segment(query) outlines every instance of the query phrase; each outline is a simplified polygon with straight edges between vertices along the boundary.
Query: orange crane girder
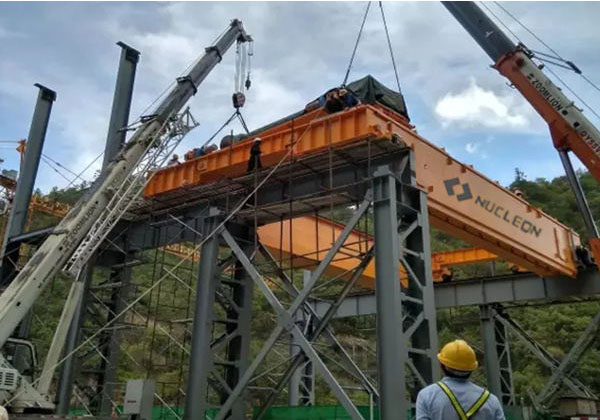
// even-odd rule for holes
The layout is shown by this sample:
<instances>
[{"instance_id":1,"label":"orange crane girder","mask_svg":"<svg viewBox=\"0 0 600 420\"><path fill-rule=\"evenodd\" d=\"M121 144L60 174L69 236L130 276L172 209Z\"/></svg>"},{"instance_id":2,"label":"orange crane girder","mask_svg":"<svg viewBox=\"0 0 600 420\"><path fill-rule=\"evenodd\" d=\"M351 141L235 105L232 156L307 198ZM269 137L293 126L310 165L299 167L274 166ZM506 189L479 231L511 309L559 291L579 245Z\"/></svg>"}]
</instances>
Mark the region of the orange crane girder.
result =
<instances>
[{"instance_id":1,"label":"orange crane girder","mask_svg":"<svg viewBox=\"0 0 600 420\"><path fill-rule=\"evenodd\" d=\"M264 225L258 228L259 240L281 264L298 268L314 268L324 257L343 230L345 226L327 219L311 216L305 216ZM361 256L372 246L373 241L371 236L355 229L347 239L342 249L334 258L327 270L329 276L349 277L349 273L359 264ZM498 259L497 255L483 249L473 248L468 248L432 253L432 270L434 282L444 282L443 276L450 273L449 267L467 264L492 261ZM358 285L369 288L373 288L375 279L375 267L373 260L364 270ZM401 267L400 278L407 278ZM367 228L362 225L358 228Z\"/></svg>"},{"instance_id":2,"label":"orange crane girder","mask_svg":"<svg viewBox=\"0 0 600 420\"><path fill-rule=\"evenodd\" d=\"M288 122L257 135L261 137L261 160L265 167L273 166L286 155L289 147L294 143L294 156L322 153L327 148L368 141L388 141L398 137L415 152L417 184L428 193L429 216L432 225L540 275L565 275L574 277L578 271L573 251L580 243L579 236L572 230L469 166L458 161L420 136L399 116L378 105L360 105L338 113L324 115L322 110L313 111L295 120L293 130ZM146 198L188 186L212 182L225 174L229 177L242 176L245 172L253 137L244 141L205 156L155 172L145 191Z\"/></svg>"}]
</instances>

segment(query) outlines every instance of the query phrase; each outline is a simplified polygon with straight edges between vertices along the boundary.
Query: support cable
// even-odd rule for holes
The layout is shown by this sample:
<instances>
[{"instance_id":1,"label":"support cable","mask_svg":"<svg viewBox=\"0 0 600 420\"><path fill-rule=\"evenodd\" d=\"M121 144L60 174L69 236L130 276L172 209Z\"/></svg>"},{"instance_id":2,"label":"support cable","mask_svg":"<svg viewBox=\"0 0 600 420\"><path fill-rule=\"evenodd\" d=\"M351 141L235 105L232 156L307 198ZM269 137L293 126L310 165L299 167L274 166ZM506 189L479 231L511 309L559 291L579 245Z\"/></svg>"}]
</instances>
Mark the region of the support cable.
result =
<instances>
[{"instance_id":1,"label":"support cable","mask_svg":"<svg viewBox=\"0 0 600 420\"><path fill-rule=\"evenodd\" d=\"M341 86L345 86L347 82L354 60L357 49L363 32L364 27L371 5L371 1L369 1L366 8L360 28L350 60L346 72L344 79Z\"/></svg>"},{"instance_id":2,"label":"support cable","mask_svg":"<svg viewBox=\"0 0 600 420\"><path fill-rule=\"evenodd\" d=\"M79 172L78 177L79 177L84 173L104 155L104 151L103 151L93 159L83 170ZM69 188L75 181L76 180L72 180L65 188L65 189Z\"/></svg>"},{"instance_id":3,"label":"support cable","mask_svg":"<svg viewBox=\"0 0 600 420\"><path fill-rule=\"evenodd\" d=\"M573 62L565 59L554 49L532 30L528 27L505 7L497 1L494 1L494 4L515 21L520 26L551 52L554 54L555 58L561 61L568 66L565 66L549 61L549 63L571 70L582 77L587 83L597 91L600 92L600 87L587 77L583 73ZM583 100L554 72L550 69L548 69L571 93L597 117L600 118L600 117L591 106L590 106ZM484 7L491 13L501 22L500 18L493 14L487 6ZM511 31L512 34L521 42L519 38ZM548 55L543 53L542 53L542 55Z\"/></svg>"},{"instance_id":4,"label":"support cable","mask_svg":"<svg viewBox=\"0 0 600 420\"><path fill-rule=\"evenodd\" d=\"M88 182L76 173L72 171L68 168L46 154L42 152L42 156L47 159L51 161L57 166L63 169L68 172L72 175L84 182Z\"/></svg>"},{"instance_id":5,"label":"support cable","mask_svg":"<svg viewBox=\"0 0 600 420\"><path fill-rule=\"evenodd\" d=\"M75 181L69 178L62 172L58 169L48 160L43 156L42 157L42 161L48 165L51 169L67 181L67 182L72 183Z\"/></svg>"},{"instance_id":6,"label":"support cable","mask_svg":"<svg viewBox=\"0 0 600 420\"><path fill-rule=\"evenodd\" d=\"M394 55L390 37L386 19L382 1L379 1L379 5L381 12L384 27L390 54L394 71L399 93L401 93L401 89L399 79L397 68Z\"/></svg>"}]
</instances>

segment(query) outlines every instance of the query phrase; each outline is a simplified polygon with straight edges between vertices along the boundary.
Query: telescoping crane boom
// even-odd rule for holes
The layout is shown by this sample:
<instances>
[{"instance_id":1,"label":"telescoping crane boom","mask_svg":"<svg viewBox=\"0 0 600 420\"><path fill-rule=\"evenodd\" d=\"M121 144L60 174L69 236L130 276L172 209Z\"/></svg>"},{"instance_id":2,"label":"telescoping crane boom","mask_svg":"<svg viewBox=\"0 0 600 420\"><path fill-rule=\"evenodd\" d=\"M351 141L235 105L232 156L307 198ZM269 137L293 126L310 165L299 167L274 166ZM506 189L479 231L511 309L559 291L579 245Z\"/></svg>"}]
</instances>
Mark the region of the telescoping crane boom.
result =
<instances>
[{"instance_id":1,"label":"telescoping crane boom","mask_svg":"<svg viewBox=\"0 0 600 420\"><path fill-rule=\"evenodd\" d=\"M494 62L493 67L506 77L548 124L553 143L559 154L574 192L578 206L585 224L592 253L596 261L600 261L600 243L599 234L583 193L569 160L568 152L572 151L588 169L595 179L600 183L600 132L575 104L544 73L541 67L533 61L534 53L523 44L516 45L473 1L443 1L442 3L454 17L468 32Z\"/></svg>"},{"instance_id":2,"label":"telescoping crane boom","mask_svg":"<svg viewBox=\"0 0 600 420\"><path fill-rule=\"evenodd\" d=\"M0 348L4 345L54 275L67 264L79 267L84 264L106 232L143 190L150 164L159 165L172 149L172 139L180 140L190 128L181 117L190 113L178 114L213 68L221 61L223 54L236 42L251 41L240 20L233 20L229 27L193 66L187 75L178 78L177 83L150 116L143 117L140 125L116 157L95 181L89 191L69 212L40 247L0 297ZM9 393L0 391L0 404L11 398ZM0 354L0 367L9 367L6 361ZM169 141L171 146L164 148Z\"/></svg>"},{"instance_id":3,"label":"telescoping crane boom","mask_svg":"<svg viewBox=\"0 0 600 420\"><path fill-rule=\"evenodd\" d=\"M589 170L596 179L600 182L600 132L562 91L545 75L543 71L532 59L534 55L524 44L515 45L498 26L487 17L479 7L472 2L441 2L484 50L494 62L494 67L504 76L509 79L512 84L547 122L555 147L564 150L571 150Z\"/></svg>"}]
</instances>

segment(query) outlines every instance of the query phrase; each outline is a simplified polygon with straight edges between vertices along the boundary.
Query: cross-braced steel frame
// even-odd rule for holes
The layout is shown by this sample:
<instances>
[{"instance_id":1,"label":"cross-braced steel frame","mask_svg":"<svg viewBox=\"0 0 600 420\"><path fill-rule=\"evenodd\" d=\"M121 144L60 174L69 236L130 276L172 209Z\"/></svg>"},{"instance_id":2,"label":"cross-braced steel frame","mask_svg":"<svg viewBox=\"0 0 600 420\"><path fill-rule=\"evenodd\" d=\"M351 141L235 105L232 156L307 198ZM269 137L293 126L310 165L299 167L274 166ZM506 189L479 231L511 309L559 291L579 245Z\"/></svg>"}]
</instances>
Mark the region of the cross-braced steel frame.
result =
<instances>
[{"instance_id":1,"label":"cross-braced steel frame","mask_svg":"<svg viewBox=\"0 0 600 420\"><path fill-rule=\"evenodd\" d=\"M502 306L480 305L480 318L482 335L485 355L485 369L488 386L491 392L499 398L503 405L508 406L516 405L512 373L512 368L508 332L504 324L498 321L496 314L502 311Z\"/></svg>"}]
</instances>

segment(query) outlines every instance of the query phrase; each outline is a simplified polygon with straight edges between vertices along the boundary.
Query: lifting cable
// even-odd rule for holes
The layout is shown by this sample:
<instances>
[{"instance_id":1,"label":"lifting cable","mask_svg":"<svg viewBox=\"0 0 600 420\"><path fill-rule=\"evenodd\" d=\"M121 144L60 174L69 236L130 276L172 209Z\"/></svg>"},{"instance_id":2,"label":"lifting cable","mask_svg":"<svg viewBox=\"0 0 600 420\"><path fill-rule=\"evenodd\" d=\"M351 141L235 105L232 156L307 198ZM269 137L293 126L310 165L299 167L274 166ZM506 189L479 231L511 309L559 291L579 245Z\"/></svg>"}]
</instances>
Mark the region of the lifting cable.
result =
<instances>
[{"instance_id":1,"label":"lifting cable","mask_svg":"<svg viewBox=\"0 0 600 420\"><path fill-rule=\"evenodd\" d=\"M365 10L361 24L349 63L345 75L343 82L341 86L346 86L349 76L362 35L367 17L372 3L369 1ZM386 37L395 77L399 93L401 90L397 67L393 50L386 18L382 2L378 1L379 5Z\"/></svg>"},{"instance_id":2,"label":"lifting cable","mask_svg":"<svg viewBox=\"0 0 600 420\"><path fill-rule=\"evenodd\" d=\"M401 89L399 79L397 68L394 55L390 37L387 24L382 1L379 1L379 5L381 12L384 27L387 39L390 54L397 84L398 88L398 92L401 93Z\"/></svg>"},{"instance_id":3,"label":"lifting cable","mask_svg":"<svg viewBox=\"0 0 600 420\"><path fill-rule=\"evenodd\" d=\"M236 52L234 70L234 85L233 104L235 111L215 133L202 144L201 148L205 147L214 140L215 137L237 117L238 120L247 134L251 134L240 110L245 104L245 93L251 86L251 60L253 56L253 43L251 40L247 42L238 42L236 46Z\"/></svg>"},{"instance_id":4,"label":"lifting cable","mask_svg":"<svg viewBox=\"0 0 600 420\"><path fill-rule=\"evenodd\" d=\"M523 23L513 14L498 2L494 0L494 4L515 21L520 26L530 34L555 56L530 50L533 53L537 56L538 60L546 62L572 71L579 75L589 84L595 89L600 92L600 87L587 77L583 73L572 61L566 60L554 49L532 30ZM594 115L600 119L600 114L579 95L550 67L545 67L549 72ZM519 43L524 44L518 36L509 28L507 24L486 5L485 2L480 1L479 4L487 10ZM550 59L558 60L563 63L558 63Z\"/></svg>"},{"instance_id":5,"label":"lifting cable","mask_svg":"<svg viewBox=\"0 0 600 420\"><path fill-rule=\"evenodd\" d=\"M248 129L247 125L239 109L236 109L234 112L216 132L202 144L201 148L205 147L212 142L219 133L226 127L237 117L245 131L246 131L246 135L250 133Z\"/></svg>"},{"instance_id":6,"label":"lifting cable","mask_svg":"<svg viewBox=\"0 0 600 420\"><path fill-rule=\"evenodd\" d=\"M360 28L350 60L346 72L342 85L345 86L347 82L355 56L358 47L363 31L364 27L371 5L371 1L369 1L366 8Z\"/></svg>"}]
</instances>

